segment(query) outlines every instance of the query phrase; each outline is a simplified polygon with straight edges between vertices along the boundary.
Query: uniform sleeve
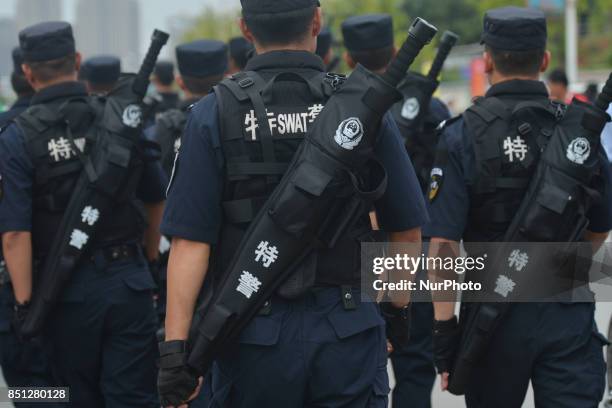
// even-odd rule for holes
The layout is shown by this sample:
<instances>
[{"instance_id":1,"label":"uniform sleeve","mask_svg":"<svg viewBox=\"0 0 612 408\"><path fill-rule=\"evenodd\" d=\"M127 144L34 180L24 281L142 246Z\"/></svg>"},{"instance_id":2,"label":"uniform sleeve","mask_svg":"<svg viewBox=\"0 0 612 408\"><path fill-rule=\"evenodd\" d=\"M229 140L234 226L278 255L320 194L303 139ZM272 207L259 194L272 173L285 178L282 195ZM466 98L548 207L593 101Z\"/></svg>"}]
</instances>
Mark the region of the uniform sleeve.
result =
<instances>
[{"instance_id":1,"label":"uniform sleeve","mask_svg":"<svg viewBox=\"0 0 612 408\"><path fill-rule=\"evenodd\" d=\"M168 183L168 178L163 169L160 162L160 154L159 149L149 144L156 144L156 142L149 131L150 128L142 134L143 140L150 145L145 147L144 151L145 161L143 172L137 191L137 197L145 203L152 204L159 203L165 200L165 194Z\"/></svg>"},{"instance_id":2,"label":"uniform sleeve","mask_svg":"<svg viewBox=\"0 0 612 408\"><path fill-rule=\"evenodd\" d=\"M451 118L451 114L446 104L441 100L437 98L433 98L430 104L430 111L432 115L438 123L442 122Z\"/></svg>"},{"instance_id":3,"label":"uniform sleeve","mask_svg":"<svg viewBox=\"0 0 612 408\"><path fill-rule=\"evenodd\" d=\"M605 233L612 230L612 170L611 165L607 158L603 150L600 154L600 159L602 163L601 171L603 180L604 188L603 196L601 202L597 203L589 212L588 217L590 222L588 229L589 230L596 233Z\"/></svg>"},{"instance_id":4,"label":"uniform sleeve","mask_svg":"<svg viewBox=\"0 0 612 408\"><path fill-rule=\"evenodd\" d=\"M165 194L168 183L168 178L163 169L159 161L153 161L145 163L141 180L137 192L137 197L145 203L152 204L159 203L165 200Z\"/></svg>"},{"instance_id":5,"label":"uniform sleeve","mask_svg":"<svg viewBox=\"0 0 612 408\"><path fill-rule=\"evenodd\" d=\"M469 207L469 196L466 184L465 170L463 165L466 152L463 142L463 120L459 120L448 126L442 133L437 151L436 162L432 171L432 181L430 186L428 207L431 221L425 226L423 236L443 238L455 241L461 241L466 226Z\"/></svg>"},{"instance_id":6,"label":"uniform sleeve","mask_svg":"<svg viewBox=\"0 0 612 408\"><path fill-rule=\"evenodd\" d=\"M26 151L23 136L15 125L10 125L4 132L0 133L0 233L12 231L30 231L32 226L32 190L34 171L32 164Z\"/></svg>"},{"instance_id":7,"label":"uniform sleeve","mask_svg":"<svg viewBox=\"0 0 612 408\"><path fill-rule=\"evenodd\" d=\"M427 211L421 191L413 166L402 142L399 130L390 116L386 115L384 119L376 148L376 155L386 169L388 178L388 185L385 193L375 204L377 215L382 228L389 232L400 232L423 226L428 220Z\"/></svg>"},{"instance_id":8,"label":"uniform sleeve","mask_svg":"<svg viewBox=\"0 0 612 408\"><path fill-rule=\"evenodd\" d=\"M188 118L180 149L176 157L173 172L168 190L167 202L161 229L164 234L189 240L212 244L216 244L221 224L222 169L218 161L219 138L218 109L215 96L211 94L194 106Z\"/></svg>"}]
</instances>

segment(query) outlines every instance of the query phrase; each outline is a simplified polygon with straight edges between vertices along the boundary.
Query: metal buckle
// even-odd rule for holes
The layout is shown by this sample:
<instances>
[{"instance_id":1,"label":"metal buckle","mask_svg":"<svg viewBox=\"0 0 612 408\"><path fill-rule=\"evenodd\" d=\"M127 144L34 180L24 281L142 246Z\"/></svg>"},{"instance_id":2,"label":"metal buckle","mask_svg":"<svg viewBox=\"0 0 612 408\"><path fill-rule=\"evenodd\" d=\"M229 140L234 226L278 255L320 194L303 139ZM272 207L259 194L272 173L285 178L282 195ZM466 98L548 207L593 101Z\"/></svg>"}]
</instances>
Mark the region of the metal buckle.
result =
<instances>
[{"instance_id":1,"label":"metal buckle","mask_svg":"<svg viewBox=\"0 0 612 408\"><path fill-rule=\"evenodd\" d=\"M530 124L528 123L522 123L518 128L519 133L523 136L524 136L531 132L532 128Z\"/></svg>"},{"instance_id":2,"label":"metal buckle","mask_svg":"<svg viewBox=\"0 0 612 408\"><path fill-rule=\"evenodd\" d=\"M339 86L345 82L346 78L346 76L341 74L327 73L325 79L325 81L329 83L331 87L335 90L337 90Z\"/></svg>"},{"instance_id":3,"label":"metal buckle","mask_svg":"<svg viewBox=\"0 0 612 408\"><path fill-rule=\"evenodd\" d=\"M254 85L254 81L250 78L249 79L248 77L238 81L238 85L243 89L247 88L253 85Z\"/></svg>"},{"instance_id":4,"label":"metal buckle","mask_svg":"<svg viewBox=\"0 0 612 408\"><path fill-rule=\"evenodd\" d=\"M258 314L260 316L269 316L271 313L271 300L267 300L259 311Z\"/></svg>"},{"instance_id":5,"label":"metal buckle","mask_svg":"<svg viewBox=\"0 0 612 408\"><path fill-rule=\"evenodd\" d=\"M344 285L342 286L341 287L341 294L344 310L356 310L357 306L352 291L352 287L348 285Z\"/></svg>"}]
</instances>

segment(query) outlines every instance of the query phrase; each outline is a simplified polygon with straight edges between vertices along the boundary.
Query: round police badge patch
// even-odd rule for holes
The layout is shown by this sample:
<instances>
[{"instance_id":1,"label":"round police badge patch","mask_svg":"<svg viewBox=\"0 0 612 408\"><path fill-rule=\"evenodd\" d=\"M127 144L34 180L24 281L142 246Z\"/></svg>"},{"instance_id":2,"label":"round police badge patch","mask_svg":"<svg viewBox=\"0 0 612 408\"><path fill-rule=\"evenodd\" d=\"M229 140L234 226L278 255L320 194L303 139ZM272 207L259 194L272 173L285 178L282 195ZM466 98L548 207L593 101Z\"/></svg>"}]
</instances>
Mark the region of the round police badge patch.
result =
<instances>
[{"instance_id":1,"label":"round police badge patch","mask_svg":"<svg viewBox=\"0 0 612 408\"><path fill-rule=\"evenodd\" d=\"M122 121L124 125L132 128L136 128L141 125L142 117L142 111L139 105L133 104L127 106L123 112Z\"/></svg>"},{"instance_id":2,"label":"round police badge patch","mask_svg":"<svg viewBox=\"0 0 612 408\"><path fill-rule=\"evenodd\" d=\"M430 177L430 183L428 197L430 202L433 202L437 196L441 187L443 181L444 173L442 169L438 167L432 169Z\"/></svg>"},{"instance_id":3,"label":"round police badge patch","mask_svg":"<svg viewBox=\"0 0 612 408\"><path fill-rule=\"evenodd\" d=\"M408 120L412 120L416 118L420 111L420 105L418 101L415 97L413 97L406 100L402 108L401 115L404 118Z\"/></svg>"},{"instance_id":4,"label":"round police badge patch","mask_svg":"<svg viewBox=\"0 0 612 408\"><path fill-rule=\"evenodd\" d=\"M334 138L337 144L343 148L349 150L351 150L359 144L362 138L364 133L362 124L358 118L353 117L345 120L340 124L337 130Z\"/></svg>"},{"instance_id":5,"label":"round police badge patch","mask_svg":"<svg viewBox=\"0 0 612 408\"><path fill-rule=\"evenodd\" d=\"M567 151L567 157L571 162L582 165L589 157L591 152L591 148L590 143L585 137L580 137L573 140L569 145Z\"/></svg>"}]
</instances>

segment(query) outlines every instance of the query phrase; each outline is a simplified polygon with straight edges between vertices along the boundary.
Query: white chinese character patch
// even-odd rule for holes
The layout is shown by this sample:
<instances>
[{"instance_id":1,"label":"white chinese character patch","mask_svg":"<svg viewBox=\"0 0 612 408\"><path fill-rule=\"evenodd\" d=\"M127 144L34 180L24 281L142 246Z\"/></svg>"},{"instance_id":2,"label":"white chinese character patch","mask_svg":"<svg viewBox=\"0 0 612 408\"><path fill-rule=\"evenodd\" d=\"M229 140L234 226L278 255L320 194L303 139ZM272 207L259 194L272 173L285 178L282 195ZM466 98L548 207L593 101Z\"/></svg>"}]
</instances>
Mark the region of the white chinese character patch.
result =
<instances>
[{"instance_id":1,"label":"white chinese character patch","mask_svg":"<svg viewBox=\"0 0 612 408\"><path fill-rule=\"evenodd\" d=\"M514 162L515 159L522 162L526 157L528 151L528 147L526 143L520 136L516 136L516 138L507 137L504 141L503 145L504 153L508 158L509 162Z\"/></svg>"},{"instance_id":2,"label":"white chinese character patch","mask_svg":"<svg viewBox=\"0 0 612 408\"><path fill-rule=\"evenodd\" d=\"M48 145L48 151L50 156L56 163L64 160L68 160L77 155L72 148L68 139L61 137L57 139L53 139L49 140Z\"/></svg>"},{"instance_id":3,"label":"white chinese character patch","mask_svg":"<svg viewBox=\"0 0 612 408\"><path fill-rule=\"evenodd\" d=\"M279 136L301 134L306 133L309 127L317 118L324 107L322 104L316 104L307 108L306 112L295 112L281 113L267 112L268 123L272 136ZM257 140L257 130L259 127L258 119L254 110L250 110L245 114L244 123L244 129L248 139L253 141Z\"/></svg>"},{"instance_id":4,"label":"white chinese character patch","mask_svg":"<svg viewBox=\"0 0 612 408\"><path fill-rule=\"evenodd\" d=\"M70 242L69 245L80 250L84 247L83 246L87 244L89 237L86 233L78 229L74 229L71 234Z\"/></svg>"},{"instance_id":5,"label":"white chinese character patch","mask_svg":"<svg viewBox=\"0 0 612 408\"><path fill-rule=\"evenodd\" d=\"M261 241L255 251L256 256L255 261L257 262L261 261L264 267L267 268L278 259L278 251L276 246L270 246L268 241Z\"/></svg>"},{"instance_id":6,"label":"white chinese character patch","mask_svg":"<svg viewBox=\"0 0 612 408\"><path fill-rule=\"evenodd\" d=\"M244 295L247 299L251 298L252 294L258 292L259 288L260 288L261 284L260 280L247 271L243 271L239 279L239 283L236 290Z\"/></svg>"},{"instance_id":7,"label":"white chinese character patch","mask_svg":"<svg viewBox=\"0 0 612 408\"><path fill-rule=\"evenodd\" d=\"M99 210L90 206L86 206L83 210L81 214L82 222L88 224L89 226L93 226L98 220L100 215Z\"/></svg>"},{"instance_id":8,"label":"white chinese character patch","mask_svg":"<svg viewBox=\"0 0 612 408\"><path fill-rule=\"evenodd\" d=\"M244 125L246 126L245 131L251 135L251 140L255 141L257 138L256 130L259 126L257 118L254 110L250 110L250 111L245 117ZM268 118L273 117L273 113L266 111Z\"/></svg>"},{"instance_id":9,"label":"white chinese character patch","mask_svg":"<svg viewBox=\"0 0 612 408\"><path fill-rule=\"evenodd\" d=\"M74 140L74 143L79 150L79 151L83 152L85 148L86 139L83 137L79 138L75 138Z\"/></svg>"},{"instance_id":10,"label":"white chinese character patch","mask_svg":"<svg viewBox=\"0 0 612 408\"><path fill-rule=\"evenodd\" d=\"M529 261L529 257L527 253L519 251L518 249L512 251L508 258L508 264L510 268L514 268L518 272L524 269L527 265Z\"/></svg>"},{"instance_id":11,"label":"white chinese character patch","mask_svg":"<svg viewBox=\"0 0 612 408\"><path fill-rule=\"evenodd\" d=\"M309 107L308 106L308 111L309 123L313 123L316 119L325 106L321 104L316 104Z\"/></svg>"},{"instance_id":12,"label":"white chinese character patch","mask_svg":"<svg viewBox=\"0 0 612 408\"><path fill-rule=\"evenodd\" d=\"M515 284L513 280L508 277L504 275L500 275L496 282L496 287L494 291L499 294L505 298L514 290Z\"/></svg>"}]
</instances>

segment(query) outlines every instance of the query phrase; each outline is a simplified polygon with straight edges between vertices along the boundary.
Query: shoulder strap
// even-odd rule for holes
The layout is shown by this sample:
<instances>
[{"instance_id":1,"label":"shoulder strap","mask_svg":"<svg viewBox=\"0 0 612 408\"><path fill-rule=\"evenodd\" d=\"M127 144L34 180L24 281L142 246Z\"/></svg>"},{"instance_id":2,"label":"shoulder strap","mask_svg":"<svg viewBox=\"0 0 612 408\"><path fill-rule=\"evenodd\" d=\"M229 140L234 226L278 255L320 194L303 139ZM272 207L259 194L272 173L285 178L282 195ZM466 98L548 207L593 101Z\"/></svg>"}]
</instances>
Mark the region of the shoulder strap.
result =
<instances>
[{"instance_id":1,"label":"shoulder strap","mask_svg":"<svg viewBox=\"0 0 612 408\"><path fill-rule=\"evenodd\" d=\"M230 78L230 89L235 96L242 94L247 96L251 103L254 109L258 124L257 131L262 148L263 162L271 164L277 162L274 150L272 132L269 123L266 108L263 99L262 94L267 84L260 75L252 71L238 73ZM269 183L274 183L277 181L276 177L271 176L267 178ZM237 99L244 101L244 99Z\"/></svg>"},{"instance_id":2,"label":"shoulder strap","mask_svg":"<svg viewBox=\"0 0 612 408\"><path fill-rule=\"evenodd\" d=\"M468 110L481 118L487 124L492 122L497 119L508 120L511 116L511 109L502 101L495 97L481 97L474 100L474 103Z\"/></svg>"},{"instance_id":3,"label":"shoulder strap","mask_svg":"<svg viewBox=\"0 0 612 408\"><path fill-rule=\"evenodd\" d=\"M35 132L24 132L24 137L27 143L29 138L32 138L43 132L60 121L60 115L53 111L47 106L43 104L38 105L34 105L23 112L19 117L15 118L15 122L22 127L22 125L32 128Z\"/></svg>"},{"instance_id":4,"label":"shoulder strap","mask_svg":"<svg viewBox=\"0 0 612 408\"><path fill-rule=\"evenodd\" d=\"M186 119L186 113L178 109L172 109L165 112L158 118L158 123L162 124L168 129L173 131L176 130L181 130L185 123Z\"/></svg>"}]
</instances>

